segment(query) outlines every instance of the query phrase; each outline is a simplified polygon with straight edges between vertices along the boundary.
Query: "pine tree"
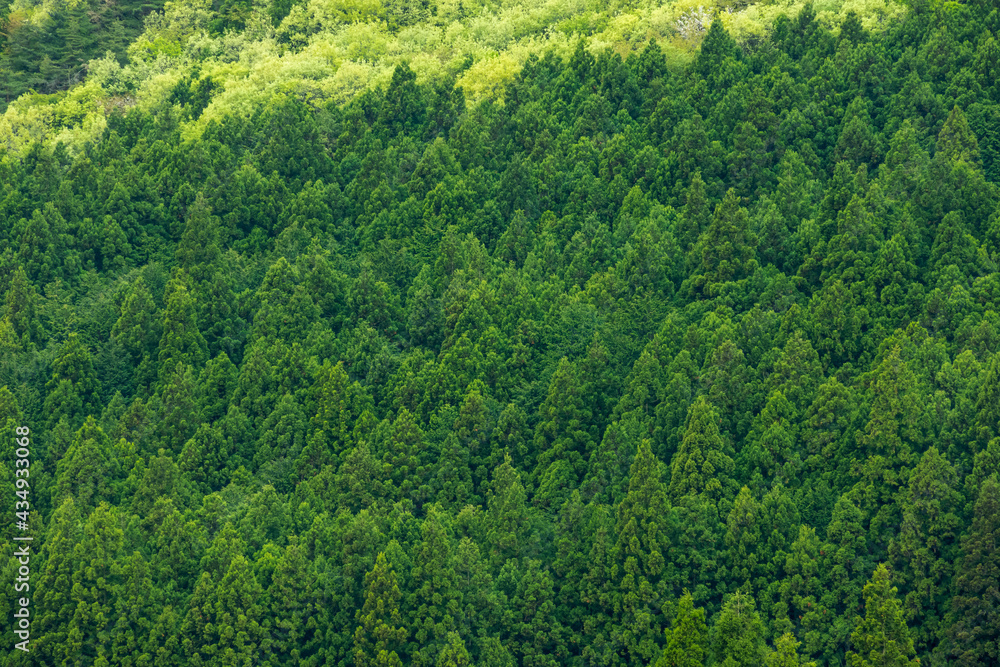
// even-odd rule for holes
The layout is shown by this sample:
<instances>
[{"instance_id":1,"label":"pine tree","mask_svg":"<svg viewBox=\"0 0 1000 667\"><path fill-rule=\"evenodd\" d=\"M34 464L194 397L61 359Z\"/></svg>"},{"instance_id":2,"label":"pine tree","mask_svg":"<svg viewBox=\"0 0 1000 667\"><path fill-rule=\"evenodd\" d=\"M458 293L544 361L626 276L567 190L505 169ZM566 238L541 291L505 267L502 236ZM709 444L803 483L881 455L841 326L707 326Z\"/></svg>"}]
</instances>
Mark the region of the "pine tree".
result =
<instances>
[{"instance_id":1,"label":"pine tree","mask_svg":"<svg viewBox=\"0 0 1000 667\"><path fill-rule=\"evenodd\" d=\"M932 446L924 454L911 475L902 508L902 521L899 534L890 545L889 554L893 557L906 594L903 602L908 621L915 626L918 653L924 654L936 640L938 627L942 619L954 562L960 522L958 517L962 497L958 489L958 476L954 466Z\"/></svg>"},{"instance_id":2,"label":"pine tree","mask_svg":"<svg viewBox=\"0 0 1000 667\"><path fill-rule=\"evenodd\" d=\"M404 497L414 497L426 479L428 471L421 466L421 460L425 448L424 433L409 410L402 408L393 423L384 446L383 465L389 478L393 481Z\"/></svg>"},{"instance_id":3,"label":"pine tree","mask_svg":"<svg viewBox=\"0 0 1000 667\"><path fill-rule=\"evenodd\" d=\"M981 384L975 407L976 417L977 434L979 439L986 442L1000 434L1000 354L995 353L992 357L989 367Z\"/></svg>"},{"instance_id":4,"label":"pine tree","mask_svg":"<svg viewBox=\"0 0 1000 667\"><path fill-rule=\"evenodd\" d=\"M101 384L94 367L92 354L79 335L75 333L71 333L62 347L53 365L53 375L45 386L46 392L45 407L50 426L55 425L64 415L74 427L80 425L88 415L100 415L101 393Z\"/></svg>"},{"instance_id":5,"label":"pine tree","mask_svg":"<svg viewBox=\"0 0 1000 667\"><path fill-rule=\"evenodd\" d=\"M68 658L68 641L69 625L75 610L75 602L72 598L73 584L73 575L77 568L75 557L75 546L80 542L82 524L77 505L71 496L60 503L49 519L44 546L45 558L43 568L39 575L34 603L34 619L32 624L39 633L39 642L31 647L43 658L55 663Z\"/></svg>"},{"instance_id":6,"label":"pine tree","mask_svg":"<svg viewBox=\"0 0 1000 667\"><path fill-rule=\"evenodd\" d=\"M491 488L488 498L488 507L485 521L486 539L491 564L496 568L500 566L510 558L517 558L524 553L529 545L529 516L526 504L526 494L518 472L513 468L509 454L505 454L505 460L493 472Z\"/></svg>"},{"instance_id":7,"label":"pine tree","mask_svg":"<svg viewBox=\"0 0 1000 667\"><path fill-rule=\"evenodd\" d=\"M109 499L110 490L109 479L111 448L109 439L93 417L88 417L84 425L75 433L72 443L66 452L57 462L55 499L61 504L69 495L76 499L78 507L89 508L102 499Z\"/></svg>"},{"instance_id":8,"label":"pine tree","mask_svg":"<svg viewBox=\"0 0 1000 667\"><path fill-rule=\"evenodd\" d=\"M949 114L937 138L936 155L941 155L947 160L964 162L976 166L981 166L981 160L978 143L975 135L971 130L964 112L956 105Z\"/></svg>"},{"instance_id":9,"label":"pine tree","mask_svg":"<svg viewBox=\"0 0 1000 667\"><path fill-rule=\"evenodd\" d=\"M850 667L917 667L921 661L916 658L912 640L905 622L902 607L896 596L897 589L891 585L891 574L886 564L880 564L864 588L865 616L856 620L856 626L851 636L852 650L847 652L847 662Z\"/></svg>"},{"instance_id":10,"label":"pine tree","mask_svg":"<svg viewBox=\"0 0 1000 667\"><path fill-rule=\"evenodd\" d=\"M966 665L996 664L1000 657L998 642L1000 623L1000 604L997 599L997 583L1000 579L1000 484L995 473L983 482L975 504L972 524L961 540L960 558L955 565L954 590L952 601L952 623L947 633L951 657L957 664Z\"/></svg>"},{"instance_id":11,"label":"pine tree","mask_svg":"<svg viewBox=\"0 0 1000 667\"><path fill-rule=\"evenodd\" d=\"M775 640L775 651L768 653L766 663L767 667L816 667L816 663L811 661L805 661L799 657L797 648L802 644L796 640L793 634L789 632L782 635Z\"/></svg>"},{"instance_id":12,"label":"pine tree","mask_svg":"<svg viewBox=\"0 0 1000 667\"><path fill-rule=\"evenodd\" d=\"M670 465L671 471L669 494L674 501L689 495L703 495L716 505L733 491L733 481L734 463L718 430L718 414L704 396L698 398L689 410L684 438Z\"/></svg>"},{"instance_id":13,"label":"pine tree","mask_svg":"<svg viewBox=\"0 0 1000 667\"><path fill-rule=\"evenodd\" d=\"M764 625L756 609L753 597L737 591L725 603L713 629L711 650L715 664L731 667L741 666L750 667L764 664L766 655L766 646L764 642Z\"/></svg>"},{"instance_id":14,"label":"pine tree","mask_svg":"<svg viewBox=\"0 0 1000 667\"><path fill-rule=\"evenodd\" d=\"M914 461L913 448L924 443L928 426L928 419L917 380L909 366L901 357L901 348L896 344L878 367L872 383L873 399L869 419L863 432L857 434L858 444L865 448L868 458L857 470L862 479L855 487L854 492L871 518L870 530L873 543L886 548L890 537L899 525L899 508L895 501L909 475L908 467Z\"/></svg>"},{"instance_id":15,"label":"pine tree","mask_svg":"<svg viewBox=\"0 0 1000 667\"><path fill-rule=\"evenodd\" d=\"M666 592L663 577L670 546L669 506L666 487L661 478L661 464L652 454L649 440L644 438L639 445L635 459L630 469L628 494L617 508L618 539L612 553L616 565L612 567L612 575L619 577L620 613L615 615L616 631L622 635L622 643L629 656L629 664L648 664L656 652L659 625L655 623Z\"/></svg>"},{"instance_id":16,"label":"pine tree","mask_svg":"<svg viewBox=\"0 0 1000 667\"><path fill-rule=\"evenodd\" d=\"M9 320L14 332L24 344L31 342L39 342L42 334L41 324L38 314L38 306L39 296L34 286L28 278L23 267L19 263L10 279L10 285L5 294L3 316Z\"/></svg>"},{"instance_id":17,"label":"pine tree","mask_svg":"<svg viewBox=\"0 0 1000 667\"><path fill-rule=\"evenodd\" d=\"M708 652L708 631L705 620L705 611L701 608L695 608L692 595L686 589L679 600L676 613L669 628L665 630L666 644L663 651L655 663L655 667L702 667Z\"/></svg>"},{"instance_id":18,"label":"pine tree","mask_svg":"<svg viewBox=\"0 0 1000 667\"><path fill-rule=\"evenodd\" d=\"M102 502L88 517L83 532L83 540L74 547L74 558L78 566L73 575L72 597L75 604L73 619L69 623L66 642L69 664L84 664L107 665L110 649L107 639L114 622L115 601L120 594L121 572L120 559L124 536L118 511Z\"/></svg>"},{"instance_id":19,"label":"pine tree","mask_svg":"<svg viewBox=\"0 0 1000 667\"><path fill-rule=\"evenodd\" d=\"M411 626L414 638L419 646L411 661L415 665L434 665L438 654L449 649L450 636L461 624L461 607L455 572L451 564L452 545L443 523L441 513L434 505L430 505L421 526L421 542L415 547L414 568L411 574L415 591L411 604L414 614Z\"/></svg>"},{"instance_id":20,"label":"pine tree","mask_svg":"<svg viewBox=\"0 0 1000 667\"><path fill-rule=\"evenodd\" d=\"M359 624L354 634L354 647L353 652L355 664L361 667L401 667L402 663L396 649L400 648L409 634L406 628L402 627L399 606L401 596L394 572L387 560L384 552L379 552L374 567L365 577L366 592L364 606L355 615Z\"/></svg>"},{"instance_id":21,"label":"pine tree","mask_svg":"<svg viewBox=\"0 0 1000 667\"><path fill-rule=\"evenodd\" d=\"M151 354L157 341L155 334L160 324L157 320L155 303L141 274L129 287L121 306L121 314L111 330L112 341L123 348L129 355L134 364L138 364L147 356Z\"/></svg>"},{"instance_id":22,"label":"pine tree","mask_svg":"<svg viewBox=\"0 0 1000 667\"><path fill-rule=\"evenodd\" d=\"M758 240L750 230L749 215L747 210L739 205L739 201L734 190L729 189L723 200L715 207L710 225L699 239L697 252L700 256L700 264L695 284L704 291L706 296L714 296L721 287L722 283L744 279L750 276L758 265L755 257Z\"/></svg>"},{"instance_id":23,"label":"pine tree","mask_svg":"<svg viewBox=\"0 0 1000 667\"><path fill-rule=\"evenodd\" d=\"M221 253L219 246L219 222L217 217L212 214L212 208L203 193L199 190L192 205L188 207L184 230L176 252L178 264L195 282L200 288L202 283L208 280L217 269Z\"/></svg>"},{"instance_id":24,"label":"pine tree","mask_svg":"<svg viewBox=\"0 0 1000 667\"><path fill-rule=\"evenodd\" d=\"M685 253L690 253L693 249L702 233L707 230L711 218L709 205L705 191L705 185L699 169L693 175L685 197L685 204L682 214L677 223L678 227L676 234L678 242Z\"/></svg>"},{"instance_id":25,"label":"pine tree","mask_svg":"<svg viewBox=\"0 0 1000 667\"><path fill-rule=\"evenodd\" d=\"M175 373L178 365L185 364L199 370L207 359L207 344L198 327L196 303L186 284L188 279L184 272L180 271L175 278L171 279L167 287L166 305L163 316L163 332L159 342L158 355L159 381L165 385Z\"/></svg>"},{"instance_id":26,"label":"pine tree","mask_svg":"<svg viewBox=\"0 0 1000 667\"><path fill-rule=\"evenodd\" d=\"M535 496L535 504L551 509L559 508L585 473L585 466L594 444L587 427L591 414L586 408L585 399L575 366L563 357L550 381L546 399L540 407L538 425L535 431L534 445L538 463L534 473L538 484L538 491Z\"/></svg>"},{"instance_id":27,"label":"pine tree","mask_svg":"<svg viewBox=\"0 0 1000 667\"><path fill-rule=\"evenodd\" d=\"M445 640L446 644L437 656L436 667L470 667L472 664L470 655L466 647L465 643L457 633L452 631L448 633Z\"/></svg>"}]
</instances>

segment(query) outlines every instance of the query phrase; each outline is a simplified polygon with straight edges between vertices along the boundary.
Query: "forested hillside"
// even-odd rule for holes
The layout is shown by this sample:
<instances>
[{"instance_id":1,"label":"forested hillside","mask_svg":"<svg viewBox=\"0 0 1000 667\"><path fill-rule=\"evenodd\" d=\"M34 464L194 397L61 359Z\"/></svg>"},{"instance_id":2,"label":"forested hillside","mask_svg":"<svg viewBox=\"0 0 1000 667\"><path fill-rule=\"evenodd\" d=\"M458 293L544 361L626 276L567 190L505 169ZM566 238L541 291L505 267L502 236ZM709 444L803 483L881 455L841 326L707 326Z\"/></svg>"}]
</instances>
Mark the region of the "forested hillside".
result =
<instances>
[{"instance_id":1,"label":"forested hillside","mask_svg":"<svg viewBox=\"0 0 1000 667\"><path fill-rule=\"evenodd\" d=\"M1000 13L989 0L915 4L881 28L850 10L832 27L811 4L774 20L765 35L735 38L720 14L686 60L673 45L649 39L641 49L613 49L593 35L533 49L488 95L465 90L479 57L432 77L407 60L344 94L320 87L311 96L283 70L243 98L233 80L254 81L239 54L257 38L245 23L194 34L184 45L234 43L230 61L208 51L202 68L173 62L108 97L108 72L138 72L137 54L180 4L154 16L119 60L92 61L87 82L66 92L23 97L6 112L0 162L0 398L1 616L10 620L30 597L30 653L5 621L0 665L161 667L414 665L503 667L999 665L1000 656L1000 87ZM30 591L13 593L21 562L13 554L31 536ZM19 463L18 427L30 429L30 477Z\"/></svg>"}]
</instances>

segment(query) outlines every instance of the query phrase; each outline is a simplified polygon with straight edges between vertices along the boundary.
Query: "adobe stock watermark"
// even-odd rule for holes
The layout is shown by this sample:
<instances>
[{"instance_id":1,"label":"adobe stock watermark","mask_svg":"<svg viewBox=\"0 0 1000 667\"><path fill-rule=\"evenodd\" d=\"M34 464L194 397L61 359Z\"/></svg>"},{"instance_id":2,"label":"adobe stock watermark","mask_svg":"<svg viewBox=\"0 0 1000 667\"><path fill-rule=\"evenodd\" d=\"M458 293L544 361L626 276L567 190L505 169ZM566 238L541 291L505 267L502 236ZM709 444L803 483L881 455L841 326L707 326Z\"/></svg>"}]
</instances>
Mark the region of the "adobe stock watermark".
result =
<instances>
[{"instance_id":1,"label":"adobe stock watermark","mask_svg":"<svg viewBox=\"0 0 1000 667\"><path fill-rule=\"evenodd\" d=\"M30 545L32 537L26 534L29 528L30 504L29 500L30 486L29 482L30 468L30 430L26 427L20 426L15 429L16 445L14 466L15 472L15 495L19 498L15 503L15 528L23 534L16 534L13 538L17 545L13 554L19 564L13 592L24 595L15 599L14 624L14 633L20 641L15 643L15 649L29 653L30 627Z\"/></svg>"}]
</instances>

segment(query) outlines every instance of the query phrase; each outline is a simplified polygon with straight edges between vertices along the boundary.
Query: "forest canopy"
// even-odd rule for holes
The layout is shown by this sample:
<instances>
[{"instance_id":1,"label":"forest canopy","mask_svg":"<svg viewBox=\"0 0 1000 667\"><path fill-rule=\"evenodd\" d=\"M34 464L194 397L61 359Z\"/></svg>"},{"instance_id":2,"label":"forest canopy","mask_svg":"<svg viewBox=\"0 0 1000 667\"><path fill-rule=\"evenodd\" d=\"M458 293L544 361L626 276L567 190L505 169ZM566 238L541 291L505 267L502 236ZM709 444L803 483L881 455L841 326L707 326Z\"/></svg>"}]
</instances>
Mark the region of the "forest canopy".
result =
<instances>
[{"instance_id":1,"label":"forest canopy","mask_svg":"<svg viewBox=\"0 0 1000 667\"><path fill-rule=\"evenodd\" d=\"M77 70L81 51L27 39L25 31L77 30L99 10L81 3L8 6L4 77L36 76L11 60L15 37L46 51L61 80L13 99L0 121L0 491L4 618L17 611L15 537L30 537L30 652L0 652L0 666L469 665L503 667L1000 665L1000 352L1000 11L991 3L677 5L395 5L374 1L255 5L172 2L161 7L102 4L109 28L86 33L107 54ZM30 429L30 477L18 465L20 429ZM4 646L20 642L12 624L2 625Z\"/></svg>"}]
</instances>

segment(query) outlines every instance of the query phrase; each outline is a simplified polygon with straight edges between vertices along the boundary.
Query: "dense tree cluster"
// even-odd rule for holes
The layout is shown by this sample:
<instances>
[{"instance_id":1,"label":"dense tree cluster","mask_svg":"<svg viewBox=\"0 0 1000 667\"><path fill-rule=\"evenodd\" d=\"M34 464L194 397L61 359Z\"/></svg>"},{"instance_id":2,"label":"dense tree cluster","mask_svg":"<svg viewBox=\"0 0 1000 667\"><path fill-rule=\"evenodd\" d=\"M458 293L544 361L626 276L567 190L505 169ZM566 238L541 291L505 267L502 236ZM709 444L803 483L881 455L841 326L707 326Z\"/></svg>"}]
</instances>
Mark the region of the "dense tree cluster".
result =
<instances>
[{"instance_id":1,"label":"dense tree cluster","mask_svg":"<svg viewBox=\"0 0 1000 667\"><path fill-rule=\"evenodd\" d=\"M163 8L162 0L127 0L120 2L89 0L60 3L23 3L0 0L0 111L24 92L52 93L64 90L81 81L87 74L88 62L109 52L122 59L130 42L142 31L144 18L152 11Z\"/></svg>"},{"instance_id":2,"label":"dense tree cluster","mask_svg":"<svg viewBox=\"0 0 1000 667\"><path fill-rule=\"evenodd\" d=\"M834 35L817 22L811 8L776 23L773 38L741 48L715 20L692 66L675 71L655 44L624 60L610 50L594 57L582 42L567 63L551 52L532 59L499 100L467 105L461 87L419 84L408 66L397 67L388 88L316 110L295 98L209 123L202 137L184 141L179 127L212 96L211 83L189 81L154 107L113 114L101 139L76 156L60 144L36 144L23 156L0 154L0 425L0 508L13 516L13 428L32 428L33 665L295 665L592 666L1000 664L1000 273L1000 11L983 0L933 7L916 2L904 21L876 36L851 19ZM14 579L10 521L4 520L3 581ZM12 596L2 595L0 615L11 617ZM4 652L0 665L25 664Z\"/></svg>"}]
</instances>

